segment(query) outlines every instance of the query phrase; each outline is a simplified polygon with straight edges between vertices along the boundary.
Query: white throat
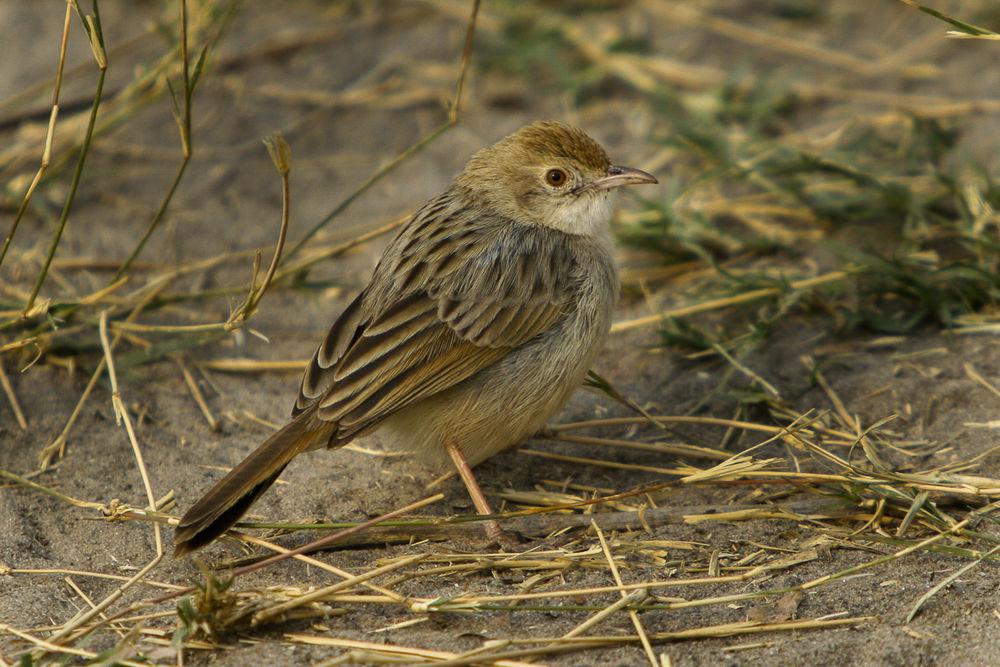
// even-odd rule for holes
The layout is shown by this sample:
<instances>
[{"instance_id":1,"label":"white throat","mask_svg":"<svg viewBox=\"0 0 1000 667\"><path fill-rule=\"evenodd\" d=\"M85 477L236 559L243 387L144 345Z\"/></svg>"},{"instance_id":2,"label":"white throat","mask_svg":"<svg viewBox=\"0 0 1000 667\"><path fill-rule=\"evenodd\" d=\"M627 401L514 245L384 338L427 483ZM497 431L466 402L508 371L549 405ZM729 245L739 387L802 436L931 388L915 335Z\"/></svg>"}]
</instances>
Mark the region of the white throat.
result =
<instances>
[{"instance_id":1,"label":"white throat","mask_svg":"<svg viewBox=\"0 0 1000 667\"><path fill-rule=\"evenodd\" d=\"M608 227L614 204L612 192L604 191L596 193L588 193L575 198L575 200L557 208L543 224L568 234L592 237L608 235Z\"/></svg>"}]
</instances>

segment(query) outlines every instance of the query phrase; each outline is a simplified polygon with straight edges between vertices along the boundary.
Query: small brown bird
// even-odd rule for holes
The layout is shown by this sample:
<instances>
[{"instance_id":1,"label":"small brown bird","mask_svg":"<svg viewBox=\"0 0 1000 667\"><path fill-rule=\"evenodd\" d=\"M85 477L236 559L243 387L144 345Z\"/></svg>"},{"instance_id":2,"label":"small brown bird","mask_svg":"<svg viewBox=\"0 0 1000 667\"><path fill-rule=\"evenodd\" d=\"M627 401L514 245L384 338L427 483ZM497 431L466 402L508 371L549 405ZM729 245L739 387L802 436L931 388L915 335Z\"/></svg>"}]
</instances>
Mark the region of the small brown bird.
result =
<instances>
[{"instance_id":1,"label":"small brown bird","mask_svg":"<svg viewBox=\"0 0 1000 667\"><path fill-rule=\"evenodd\" d=\"M562 406L582 380L606 336L619 287L608 223L612 212L612 191L619 186L658 182L652 175L637 169L612 165L602 147L581 130L555 122L536 122L476 153L444 193L425 204L387 247L369 283L337 319L306 370L290 421L215 485L181 519L174 534L176 557L208 544L234 524L297 455L308 450L339 447L375 430L386 447L415 452L437 466L455 465L480 515L493 513L470 467L533 434ZM502 534L495 521L486 530L495 540Z\"/></svg>"}]
</instances>

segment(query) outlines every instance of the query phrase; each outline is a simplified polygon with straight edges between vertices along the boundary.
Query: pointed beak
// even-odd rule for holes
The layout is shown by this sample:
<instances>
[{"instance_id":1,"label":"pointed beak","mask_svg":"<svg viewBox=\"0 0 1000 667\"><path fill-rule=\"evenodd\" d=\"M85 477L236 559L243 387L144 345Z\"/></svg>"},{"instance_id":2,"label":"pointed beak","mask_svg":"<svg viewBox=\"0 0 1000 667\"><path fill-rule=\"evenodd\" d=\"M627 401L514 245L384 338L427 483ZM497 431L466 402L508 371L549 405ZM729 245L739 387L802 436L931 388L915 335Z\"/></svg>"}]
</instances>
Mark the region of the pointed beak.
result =
<instances>
[{"instance_id":1,"label":"pointed beak","mask_svg":"<svg viewBox=\"0 0 1000 667\"><path fill-rule=\"evenodd\" d=\"M608 171L608 175L594 180L589 185L589 189L606 190L622 186L649 183L655 184L658 183L657 179L652 175L642 170L636 168L619 166L611 166Z\"/></svg>"}]
</instances>

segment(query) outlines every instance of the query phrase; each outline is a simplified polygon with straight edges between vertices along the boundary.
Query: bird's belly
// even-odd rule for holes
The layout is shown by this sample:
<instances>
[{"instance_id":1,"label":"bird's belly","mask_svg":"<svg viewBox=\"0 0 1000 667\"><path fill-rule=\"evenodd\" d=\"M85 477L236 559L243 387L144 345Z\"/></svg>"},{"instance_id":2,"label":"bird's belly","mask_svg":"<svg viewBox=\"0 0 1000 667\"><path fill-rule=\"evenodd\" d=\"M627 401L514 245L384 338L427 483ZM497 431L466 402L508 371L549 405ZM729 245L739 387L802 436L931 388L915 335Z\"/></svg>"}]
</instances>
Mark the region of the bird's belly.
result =
<instances>
[{"instance_id":1,"label":"bird's belly","mask_svg":"<svg viewBox=\"0 0 1000 667\"><path fill-rule=\"evenodd\" d=\"M446 471L452 467L444 443L451 442L460 448L471 466L476 464L532 435L556 412L564 405L573 391L582 381L606 335L608 318L577 313L561 326L513 351L495 364L456 386L411 406L388 418L377 431L375 437L388 449L412 452L430 466Z\"/></svg>"}]
</instances>

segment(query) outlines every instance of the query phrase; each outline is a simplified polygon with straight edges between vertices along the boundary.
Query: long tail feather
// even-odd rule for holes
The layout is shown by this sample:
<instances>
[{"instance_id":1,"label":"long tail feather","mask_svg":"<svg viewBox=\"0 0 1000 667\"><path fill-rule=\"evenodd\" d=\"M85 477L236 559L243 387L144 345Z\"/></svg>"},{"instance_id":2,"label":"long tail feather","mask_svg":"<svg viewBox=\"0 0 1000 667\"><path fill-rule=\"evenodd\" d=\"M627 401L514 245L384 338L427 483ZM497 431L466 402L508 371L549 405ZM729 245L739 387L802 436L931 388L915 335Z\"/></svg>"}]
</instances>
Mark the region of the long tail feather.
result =
<instances>
[{"instance_id":1,"label":"long tail feather","mask_svg":"<svg viewBox=\"0 0 1000 667\"><path fill-rule=\"evenodd\" d=\"M330 429L318 426L311 414L305 412L274 434L218 482L183 515L175 531L174 541L175 547L174 556L179 557L206 545L224 533L243 515L257 498L272 485L291 460L298 454L311 448L318 442L328 437Z\"/></svg>"}]
</instances>

